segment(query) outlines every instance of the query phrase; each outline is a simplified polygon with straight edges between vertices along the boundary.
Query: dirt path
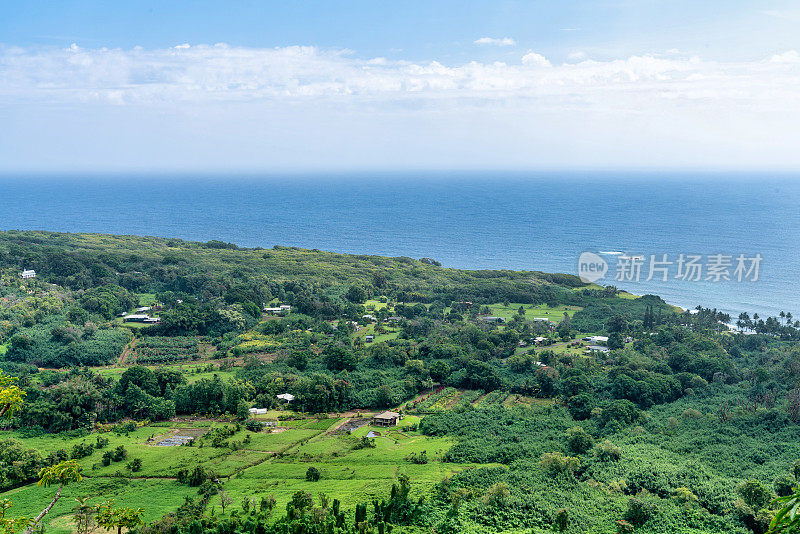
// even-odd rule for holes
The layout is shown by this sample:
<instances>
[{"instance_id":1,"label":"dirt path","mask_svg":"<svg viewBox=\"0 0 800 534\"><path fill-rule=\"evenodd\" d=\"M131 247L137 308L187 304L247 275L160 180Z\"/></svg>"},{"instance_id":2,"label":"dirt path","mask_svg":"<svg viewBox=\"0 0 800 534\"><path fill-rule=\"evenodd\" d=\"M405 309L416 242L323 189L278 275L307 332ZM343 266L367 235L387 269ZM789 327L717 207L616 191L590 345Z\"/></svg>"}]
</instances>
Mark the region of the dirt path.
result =
<instances>
[{"instance_id":1,"label":"dirt path","mask_svg":"<svg viewBox=\"0 0 800 534\"><path fill-rule=\"evenodd\" d=\"M124 365L132 351L135 346L137 338L135 336L126 346L118 360L116 365Z\"/></svg>"}]
</instances>

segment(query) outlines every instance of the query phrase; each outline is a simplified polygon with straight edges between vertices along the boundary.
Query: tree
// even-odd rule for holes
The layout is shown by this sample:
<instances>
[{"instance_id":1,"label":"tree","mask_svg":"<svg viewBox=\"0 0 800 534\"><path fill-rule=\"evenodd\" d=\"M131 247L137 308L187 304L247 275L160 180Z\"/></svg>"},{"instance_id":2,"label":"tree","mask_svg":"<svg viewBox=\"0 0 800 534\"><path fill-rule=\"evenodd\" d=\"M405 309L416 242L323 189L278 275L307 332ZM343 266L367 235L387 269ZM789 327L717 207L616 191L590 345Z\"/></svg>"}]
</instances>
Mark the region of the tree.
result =
<instances>
[{"instance_id":1,"label":"tree","mask_svg":"<svg viewBox=\"0 0 800 534\"><path fill-rule=\"evenodd\" d=\"M16 383L19 378L7 375L0 369L0 418L10 418L21 408L26 393L19 388Z\"/></svg>"},{"instance_id":2,"label":"tree","mask_svg":"<svg viewBox=\"0 0 800 534\"><path fill-rule=\"evenodd\" d=\"M560 532L564 532L568 529L569 525L569 515L567 509L560 509L556 514L555 519L552 526L554 531Z\"/></svg>"},{"instance_id":3,"label":"tree","mask_svg":"<svg viewBox=\"0 0 800 534\"><path fill-rule=\"evenodd\" d=\"M320 478L320 473L319 471L316 467L312 466L310 467L309 467L306 473L305 477L307 481L314 482L318 481Z\"/></svg>"},{"instance_id":4,"label":"tree","mask_svg":"<svg viewBox=\"0 0 800 534\"><path fill-rule=\"evenodd\" d=\"M24 534L31 534L37 525L41 520L52 508L60 498L64 486L74 482L79 482L83 479L81 473L82 467L74 460L65 460L53 466L43 468L39 473L39 481L36 486L48 487L55 484L59 484L55 495L49 504L38 516L31 521Z\"/></svg>"},{"instance_id":5,"label":"tree","mask_svg":"<svg viewBox=\"0 0 800 534\"><path fill-rule=\"evenodd\" d=\"M584 454L590 450L594 443L593 438L581 427L567 428L566 435L567 445L570 451L576 454Z\"/></svg>"},{"instance_id":6,"label":"tree","mask_svg":"<svg viewBox=\"0 0 800 534\"><path fill-rule=\"evenodd\" d=\"M224 490L220 490L220 506L221 504L223 515L225 512L225 508L233 503L233 500Z\"/></svg>"},{"instance_id":7,"label":"tree","mask_svg":"<svg viewBox=\"0 0 800 534\"><path fill-rule=\"evenodd\" d=\"M73 516L73 520L75 524L75 532L78 534L88 534L95 529L96 523L94 516L95 508L87 503L89 497L81 497L74 499L78 504L72 508Z\"/></svg>"},{"instance_id":8,"label":"tree","mask_svg":"<svg viewBox=\"0 0 800 534\"><path fill-rule=\"evenodd\" d=\"M614 332L609 335L609 338L607 344L609 349L614 350L620 349L624 348L624 341L621 334L618 332Z\"/></svg>"},{"instance_id":9,"label":"tree","mask_svg":"<svg viewBox=\"0 0 800 534\"><path fill-rule=\"evenodd\" d=\"M141 517L144 512L142 508L133 508L127 507L113 508L113 499L99 505L96 510L95 519L98 525L106 529L111 529L116 528L117 534L121 534L123 528L130 530L144 523Z\"/></svg>"}]
</instances>

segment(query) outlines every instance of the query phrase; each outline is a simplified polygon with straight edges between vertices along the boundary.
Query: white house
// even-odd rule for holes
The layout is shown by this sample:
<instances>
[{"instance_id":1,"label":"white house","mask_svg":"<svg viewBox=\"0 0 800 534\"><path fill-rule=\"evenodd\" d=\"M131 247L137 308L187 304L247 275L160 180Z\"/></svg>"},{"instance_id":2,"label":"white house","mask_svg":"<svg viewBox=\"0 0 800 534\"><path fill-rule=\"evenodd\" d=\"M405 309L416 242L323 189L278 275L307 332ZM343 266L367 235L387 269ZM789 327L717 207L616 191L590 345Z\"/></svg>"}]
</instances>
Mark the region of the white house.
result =
<instances>
[{"instance_id":1,"label":"white house","mask_svg":"<svg viewBox=\"0 0 800 534\"><path fill-rule=\"evenodd\" d=\"M291 401L295 400L295 396L289 393L282 393L284 394L279 394L275 396L279 399L284 400L288 403L293 402Z\"/></svg>"},{"instance_id":2,"label":"white house","mask_svg":"<svg viewBox=\"0 0 800 534\"><path fill-rule=\"evenodd\" d=\"M35 270L23 270L21 274L20 275L22 279L31 279L36 277L36 273Z\"/></svg>"},{"instance_id":3,"label":"white house","mask_svg":"<svg viewBox=\"0 0 800 534\"><path fill-rule=\"evenodd\" d=\"M256 408L254 407L249 409L249 412L254 415L266 415L268 410L265 408Z\"/></svg>"}]
</instances>

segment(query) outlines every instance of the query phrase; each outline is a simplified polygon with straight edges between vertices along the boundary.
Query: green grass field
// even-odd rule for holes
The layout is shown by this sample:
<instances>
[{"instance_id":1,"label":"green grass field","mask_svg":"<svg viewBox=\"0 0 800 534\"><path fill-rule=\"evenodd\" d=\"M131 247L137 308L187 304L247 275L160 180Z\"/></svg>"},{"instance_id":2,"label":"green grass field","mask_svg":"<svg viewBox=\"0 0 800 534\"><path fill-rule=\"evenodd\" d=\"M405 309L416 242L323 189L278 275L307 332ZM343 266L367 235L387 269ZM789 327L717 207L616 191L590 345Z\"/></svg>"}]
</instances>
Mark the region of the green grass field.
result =
<instances>
[{"instance_id":1,"label":"green grass field","mask_svg":"<svg viewBox=\"0 0 800 534\"><path fill-rule=\"evenodd\" d=\"M542 305L532 306L528 304L510 303L508 307L501 304L496 304L488 305L491 311L490 315L509 319L516 315L520 306L524 309L526 319L530 320L537 319L547 319L556 323L560 322L563 318L564 312L570 317L583 308L576 306L563 306L550 307L546 305Z\"/></svg>"},{"instance_id":2,"label":"green grass field","mask_svg":"<svg viewBox=\"0 0 800 534\"><path fill-rule=\"evenodd\" d=\"M129 454L127 459L104 467L101 462L102 450L78 461L83 468L84 481L65 488L61 499L45 519L50 532L61 534L72 532L70 513L76 496L89 496L94 505L111 498L118 505L145 508L145 521L151 521L176 508L186 496L197 497L197 490L178 483L175 478L179 469L190 469L199 464L216 473L223 482L225 491L238 504L244 497L257 498L274 494L280 510L297 490L303 490L339 499L347 509L376 497L385 498L398 474L404 473L412 479L413 495L421 495L445 477L472 466L442 462L443 456L454 442L448 438L430 438L415 432L403 432L402 426L420 422L418 417L407 416L400 426L390 428L363 426L349 434L332 432L342 418L307 418L277 422L278 428L271 432L252 433L243 428L228 440L242 442L249 434L249 442L239 450L212 447L208 444L191 446L164 447L154 445L161 439L175 434L202 433L223 424L208 420L197 420L190 422L163 422L141 427L127 434L109 432L78 437L47 435L24 438L25 445L37 449L44 454L60 449L70 450L78 442L94 443L98 434L110 438L106 451L123 445ZM50 499L55 489L37 487L32 484L3 493L14 502L14 515L35 515ZM357 448L360 438L371 431L379 432L374 448ZM414 464L406 459L411 453L421 454L425 450L429 460L425 465ZM305 481L305 472L312 465L319 469L322 478L316 482ZM134 474L126 469L126 463L135 458L142 459L142 469ZM0 438L22 439L18 431L1 431ZM293 412L276 412L261 416L275 420L277 415ZM220 512L219 497L210 502Z\"/></svg>"}]
</instances>

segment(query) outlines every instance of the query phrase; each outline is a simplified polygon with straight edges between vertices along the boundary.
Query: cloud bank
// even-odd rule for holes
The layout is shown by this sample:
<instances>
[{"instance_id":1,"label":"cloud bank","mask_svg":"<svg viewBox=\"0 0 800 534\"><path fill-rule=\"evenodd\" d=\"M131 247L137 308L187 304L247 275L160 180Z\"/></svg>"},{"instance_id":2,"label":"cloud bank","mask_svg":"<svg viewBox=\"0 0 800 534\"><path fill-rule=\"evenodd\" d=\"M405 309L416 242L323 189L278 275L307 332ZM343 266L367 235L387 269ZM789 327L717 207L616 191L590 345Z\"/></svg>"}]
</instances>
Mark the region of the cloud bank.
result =
<instances>
[{"instance_id":1,"label":"cloud bank","mask_svg":"<svg viewBox=\"0 0 800 534\"><path fill-rule=\"evenodd\" d=\"M65 49L27 49L11 47L0 48L0 94L6 99L33 100L44 102L82 102L101 101L120 104L220 101L237 102L290 99L366 99L390 103L395 100L453 98L489 102L513 98L554 100L595 106L615 100L638 99L702 101L731 101L749 105L794 106L800 96L800 54L792 50L756 61L723 63L703 60L697 56L641 55L604 61L585 59L555 64L534 50L521 55L518 63L472 61L458 65L446 65L437 61L419 62L356 57L349 50L324 50L304 45L266 49L236 47L220 44L211 46L182 44L168 49L85 49L75 46Z\"/></svg>"},{"instance_id":2,"label":"cloud bank","mask_svg":"<svg viewBox=\"0 0 800 534\"><path fill-rule=\"evenodd\" d=\"M34 163L58 168L83 163L185 167L189 164L225 167L233 161L247 168L310 162L319 167L360 165L385 166L412 164L425 167L504 166L514 167L573 166L772 166L800 168L796 125L800 118L800 54L792 49L751 61L713 61L671 50L662 54L645 54L613 59L591 59L581 52L558 62L534 50L519 53L517 61L466 61L455 64L359 57L352 51L300 46L269 48L182 44L166 49L113 49L0 47L0 120L9 134L0 145L0 168L26 168Z\"/></svg>"}]
</instances>

